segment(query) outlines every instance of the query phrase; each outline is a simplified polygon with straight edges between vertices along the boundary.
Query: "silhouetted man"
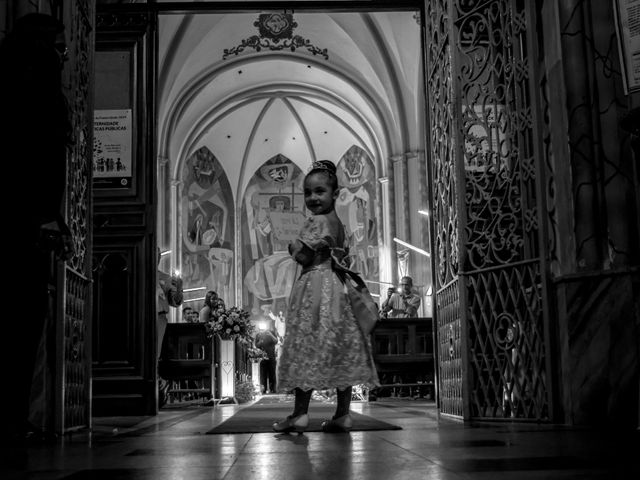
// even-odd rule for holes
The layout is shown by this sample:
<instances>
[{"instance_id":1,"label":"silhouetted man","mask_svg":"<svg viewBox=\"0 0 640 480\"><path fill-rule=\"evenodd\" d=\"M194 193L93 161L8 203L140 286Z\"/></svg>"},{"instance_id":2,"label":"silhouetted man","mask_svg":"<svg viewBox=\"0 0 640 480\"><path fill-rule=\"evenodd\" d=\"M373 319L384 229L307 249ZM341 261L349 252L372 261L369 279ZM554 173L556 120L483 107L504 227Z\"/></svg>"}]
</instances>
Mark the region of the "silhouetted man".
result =
<instances>
[{"instance_id":1,"label":"silhouetted man","mask_svg":"<svg viewBox=\"0 0 640 480\"><path fill-rule=\"evenodd\" d=\"M260 366L260 381L262 393L276 393L276 346L278 342L276 334L269 329L265 329L258 332L255 339L255 346L266 352L268 358L261 361Z\"/></svg>"},{"instance_id":2,"label":"silhouetted man","mask_svg":"<svg viewBox=\"0 0 640 480\"><path fill-rule=\"evenodd\" d=\"M388 289L386 300L383 302L381 310L382 315L391 318L397 318L416 317L421 301L420 296L412 292L413 286L412 278L408 276L404 276L400 281L400 291L398 292L393 288Z\"/></svg>"}]
</instances>

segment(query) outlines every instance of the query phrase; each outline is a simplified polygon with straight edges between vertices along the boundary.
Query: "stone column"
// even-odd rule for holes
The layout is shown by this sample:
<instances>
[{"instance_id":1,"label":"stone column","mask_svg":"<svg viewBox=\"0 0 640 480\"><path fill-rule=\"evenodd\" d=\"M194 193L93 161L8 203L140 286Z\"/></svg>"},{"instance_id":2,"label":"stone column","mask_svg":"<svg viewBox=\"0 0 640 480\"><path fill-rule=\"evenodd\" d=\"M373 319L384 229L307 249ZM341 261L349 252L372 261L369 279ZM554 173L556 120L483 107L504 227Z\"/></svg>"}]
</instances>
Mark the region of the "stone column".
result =
<instances>
[{"instance_id":1,"label":"stone column","mask_svg":"<svg viewBox=\"0 0 640 480\"><path fill-rule=\"evenodd\" d=\"M408 242L430 253L428 219L417 212L427 208L427 193L424 163L424 151L413 151L405 154L407 167L408 193L408 225L409 231ZM425 293L431 281L430 268L430 258L415 252L411 252L411 260L414 267L411 273L415 285L422 286L423 303Z\"/></svg>"},{"instance_id":2,"label":"stone column","mask_svg":"<svg viewBox=\"0 0 640 480\"><path fill-rule=\"evenodd\" d=\"M410 220L408 216L409 202L409 197L406 159L405 155L393 155L391 159L393 170L393 180L395 215L395 236L404 240L408 239L410 235L409 226L408 224Z\"/></svg>"},{"instance_id":3,"label":"stone column","mask_svg":"<svg viewBox=\"0 0 640 480\"><path fill-rule=\"evenodd\" d=\"M169 163L169 159L162 155L158 155L157 160L157 235L159 246L170 245L170 235L166 228L169 223L168 212L170 212L169 201L170 203L169 188L169 177L168 173Z\"/></svg>"},{"instance_id":4,"label":"stone column","mask_svg":"<svg viewBox=\"0 0 640 480\"><path fill-rule=\"evenodd\" d=\"M395 265L394 257L391 253L393 251L392 228L393 230L392 221L394 208L390 200L390 183L388 177L380 177L378 180L378 198L380 199L376 212L380 220L379 224L378 241L380 255L379 258L379 267L380 271L379 276L382 281L386 281L393 282ZM380 293L385 289L380 288Z\"/></svg>"},{"instance_id":5,"label":"stone column","mask_svg":"<svg viewBox=\"0 0 640 480\"><path fill-rule=\"evenodd\" d=\"M180 209L183 184L182 180L173 180L170 184L170 191L168 196L166 190L163 192L158 191L159 205L169 206L169 211L164 214L165 223L171 227L169 232L164 232L163 238L168 236L171 253L171 269L170 273L178 269L182 276L181 233L181 221L182 213ZM170 322L177 322L178 309L172 308L170 311ZM164 201L160 201L160 196L169 197ZM160 228L164 228L163 224Z\"/></svg>"}]
</instances>

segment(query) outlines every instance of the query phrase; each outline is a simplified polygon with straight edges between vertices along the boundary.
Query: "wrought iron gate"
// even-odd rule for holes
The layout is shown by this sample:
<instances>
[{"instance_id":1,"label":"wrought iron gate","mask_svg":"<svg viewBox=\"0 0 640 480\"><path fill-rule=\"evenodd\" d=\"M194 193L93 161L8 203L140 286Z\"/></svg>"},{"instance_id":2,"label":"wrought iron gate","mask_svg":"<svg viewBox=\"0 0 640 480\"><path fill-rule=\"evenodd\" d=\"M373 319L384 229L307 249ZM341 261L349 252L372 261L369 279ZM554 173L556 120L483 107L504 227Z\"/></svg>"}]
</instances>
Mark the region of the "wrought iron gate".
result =
<instances>
[{"instance_id":1,"label":"wrought iron gate","mask_svg":"<svg viewBox=\"0 0 640 480\"><path fill-rule=\"evenodd\" d=\"M63 73L63 80L74 138L67 155L67 191L65 217L73 236L75 256L65 264L60 264L57 272L56 327L55 429L58 434L91 427L91 337L90 333L91 295L91 227L89 223L91 208L91 187L93 106L92 102L93 40L95 0L79 0L75 2L66 2L62 11L62 20L65 25L70 54L68 63Z\"/></svg>"},{"instance_id":2,"label":"wrought iron gate","mask_svg":"<svg viewBox=\"0 0 640 480\"><path fill-rule=\"evenodd\" d=\"M545 282L540 195L540 158L536 154L536 100L532 97L531 64L531 6L522 0L433 0L426 3L426 79L431 137L429 141L434 221L436 306L441 413L463 418L503 418L549 420L550 400Z\"/></svg>"}]
</instances>

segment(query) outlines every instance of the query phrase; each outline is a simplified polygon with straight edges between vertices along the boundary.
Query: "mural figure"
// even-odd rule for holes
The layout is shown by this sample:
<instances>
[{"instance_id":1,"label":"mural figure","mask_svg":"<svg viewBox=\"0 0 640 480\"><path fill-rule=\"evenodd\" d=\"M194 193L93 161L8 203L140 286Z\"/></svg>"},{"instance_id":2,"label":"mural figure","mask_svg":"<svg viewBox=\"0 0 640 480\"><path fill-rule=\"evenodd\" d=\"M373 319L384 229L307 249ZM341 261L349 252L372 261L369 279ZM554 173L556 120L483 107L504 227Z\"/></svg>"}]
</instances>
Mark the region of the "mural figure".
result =
<instances>
[{"instance_id":1,"label":"mural figure","mask_svg":"<svg viewBox=\"0 0 640 480\"><path fill-rule=\"evenodd\" d=\"M262 311L262 307L267 305L274 311L286 310L286 305L290 290L296 277L298 266L291 258L287 249L288 244L297 235L305 216L302 185L303 176L301 170L287 158L281 155L277 155L266 162L254 175L249 183L244 196L242 214L243 262L244 285L243 294L243 305L257 315Z\"/></svg>"},{"instance_id":2,"label":"mural figure","mask_svg":"<svg viewBox=\"0 0 640 480\"><path fill-rule=\"evenodd\" d=\"M345 226L349 236L351 268L362 274L363 278L377 280L379 271L377 231L377 222L374 207L376 203L375 174L373 163L365 151L356 146L352 146L344 155L338 163L337 168L338 183L342 187L336 203L336 212Z\"/></svg>"},{"instance_id":3,"label":"mural figure","mask_svg":"<svg viewBox=\"0 0 640 480\"><path fill-rule=\"evenodd\" d=\"M235 299L233 288L234 235L233 230L233 197L229 182L218 160L206 147L202 147L187 160L183 172L182 223L182 233L183 249L182 268L185 288L206 286L207 289L216 291L226 303L232 303Z\"/></svg>"}]
</instances>

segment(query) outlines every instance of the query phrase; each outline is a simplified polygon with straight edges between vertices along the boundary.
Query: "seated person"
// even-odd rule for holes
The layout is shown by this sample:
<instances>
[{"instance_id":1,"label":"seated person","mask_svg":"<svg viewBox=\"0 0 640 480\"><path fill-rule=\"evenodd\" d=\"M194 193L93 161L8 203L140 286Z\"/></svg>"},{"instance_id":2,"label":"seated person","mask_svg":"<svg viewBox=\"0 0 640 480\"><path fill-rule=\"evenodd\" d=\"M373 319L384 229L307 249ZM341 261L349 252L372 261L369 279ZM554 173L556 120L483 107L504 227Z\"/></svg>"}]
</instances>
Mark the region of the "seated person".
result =
<instances>
[{"instance_id":1,"label":"seated person","mask_svg":"<svg viewBox=\"0 0 640 480\"><path fill-rule=\"evenodd\" d=\"M408 276L404 276L400 281L400 293L393 288L389 288L387 292L387 297L382 304L381 315L387 318L399 318L416 317L421 303L421 297L413 292L413 283L412 278Z\"/></svg>"},{"instance_id":2,"label":"seated person","mask_svg":"<svg viewBox=\"0 0 640 480\"><path fill-rule=\"evenodd\" d=\"M195 311L192 307L188 306L184 306L182 313L182 318L184 322L191 323L198 323L199 319L199 312Z\"/></svg>"}]
</instances>

